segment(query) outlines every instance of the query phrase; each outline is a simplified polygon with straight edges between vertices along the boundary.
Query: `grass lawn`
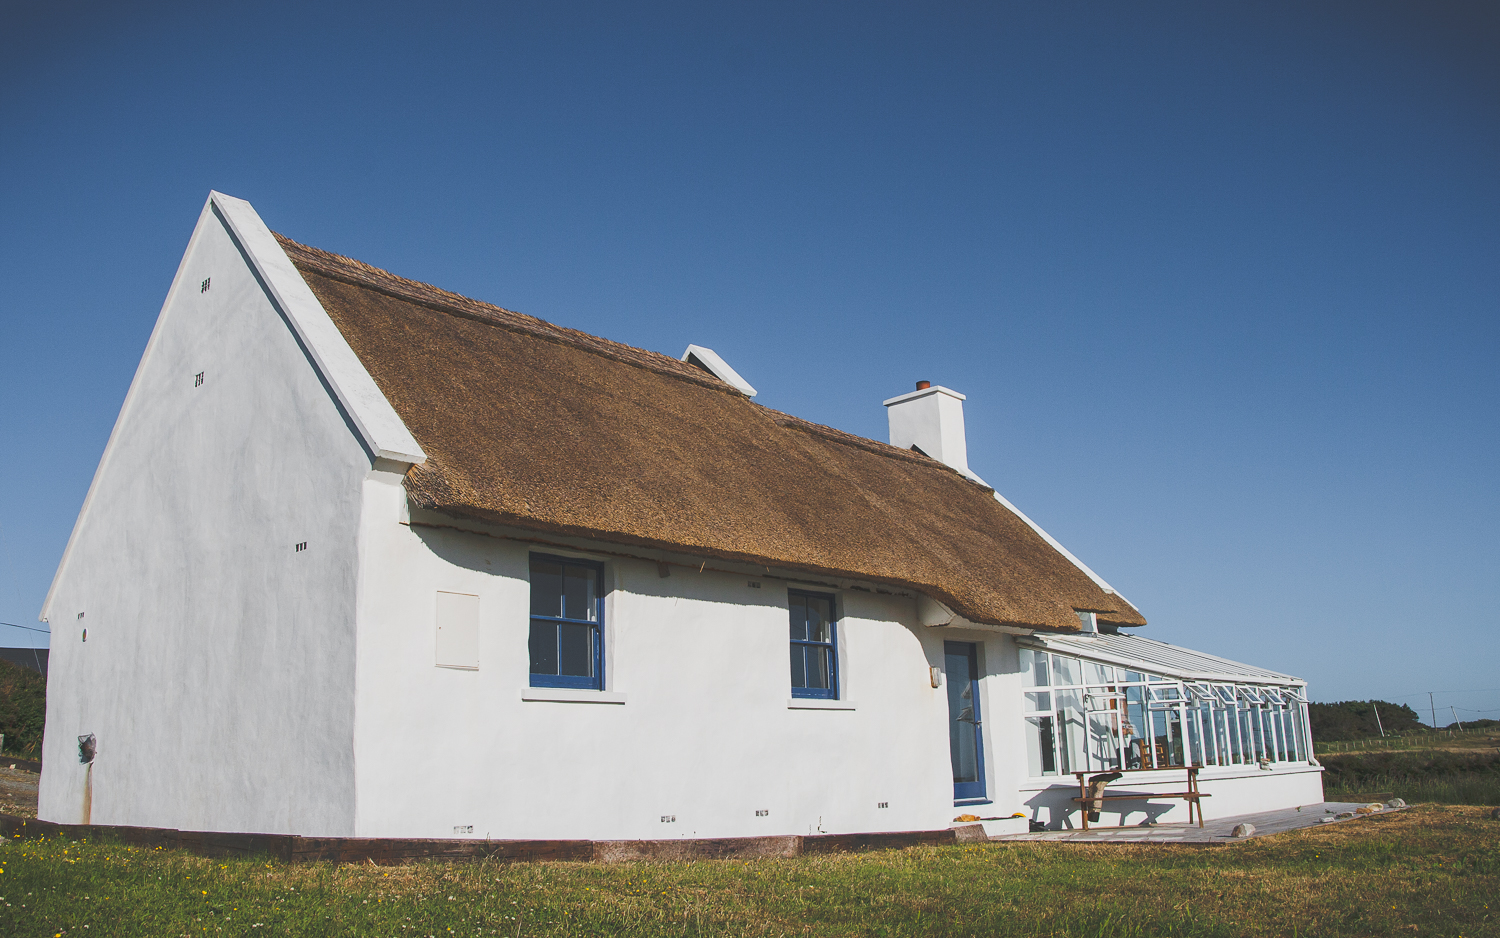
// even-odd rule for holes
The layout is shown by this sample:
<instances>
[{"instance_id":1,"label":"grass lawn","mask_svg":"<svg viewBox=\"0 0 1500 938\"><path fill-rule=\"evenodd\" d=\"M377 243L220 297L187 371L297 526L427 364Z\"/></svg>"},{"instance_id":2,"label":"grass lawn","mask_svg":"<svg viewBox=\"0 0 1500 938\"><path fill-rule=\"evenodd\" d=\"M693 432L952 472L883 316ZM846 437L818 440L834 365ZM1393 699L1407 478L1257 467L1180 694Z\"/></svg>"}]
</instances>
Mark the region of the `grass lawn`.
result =
<instances>
[{"instance_id":1,"label":"grass lawn","mask_svg":"<svg viewBox=\"0 0 1500 938\"><path fill-rule=\"evenodd\" d=\"M1500 935L1500 822L1478 807L1425 805L1406 811L1222 847L1018 843L946 847L782 860L623 864L439 862L389 867L204 859L173 851L60 841L14 842L0 850L0 933L6 936L349 935L411 936L490 935L990 935L1067 936L1242 935Z\"/></svg>"}]
</instances>

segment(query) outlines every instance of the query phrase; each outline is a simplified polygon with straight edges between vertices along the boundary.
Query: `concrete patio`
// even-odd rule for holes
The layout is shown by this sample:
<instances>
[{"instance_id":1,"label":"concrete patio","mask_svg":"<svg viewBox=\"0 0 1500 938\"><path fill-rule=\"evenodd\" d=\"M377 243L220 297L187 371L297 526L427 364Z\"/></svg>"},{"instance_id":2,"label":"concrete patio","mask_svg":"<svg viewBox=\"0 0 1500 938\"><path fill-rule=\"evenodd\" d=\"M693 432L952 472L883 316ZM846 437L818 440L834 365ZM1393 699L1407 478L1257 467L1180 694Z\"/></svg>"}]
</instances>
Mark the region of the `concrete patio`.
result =
<instances>
[{"instance_id":1,"label":"concrete patio","mask_svg":"<svg viewBox=\"0 0 1500 938\"><path fill-rule=\"evenodd\" d=\"M1172 824L1118 828L1095 828L1085 831L1079 829L990 836L990 841L1051 841L1055 842L1225 844L1346 820L1355 820L1369 815L1358 815L1340 820L1337 815L1364 807L1366 803L1323 802L1295 808L1206 820L1203 829L1196 825ZM1255 830L1251 837L1234 837L1231 831L1243 822L1254 826ZM1383 808L1380 814L1403 808Z\"/></svg>"}]
</instances>

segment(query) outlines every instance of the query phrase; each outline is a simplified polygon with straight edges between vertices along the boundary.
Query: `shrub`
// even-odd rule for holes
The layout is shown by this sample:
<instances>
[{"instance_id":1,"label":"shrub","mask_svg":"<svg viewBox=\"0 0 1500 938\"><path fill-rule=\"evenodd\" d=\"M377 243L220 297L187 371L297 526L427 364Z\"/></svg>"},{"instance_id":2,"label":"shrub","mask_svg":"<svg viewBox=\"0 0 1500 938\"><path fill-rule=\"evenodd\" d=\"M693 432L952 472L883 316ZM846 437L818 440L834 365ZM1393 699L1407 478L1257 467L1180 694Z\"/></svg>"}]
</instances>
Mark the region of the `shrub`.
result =
<instances>
[{"instance_id":1,"label":"shrub","mask_svg":"<svg viewBox=\"0 0 1500 938\"><path fill-rule=\"evenodd\" d=\"M0 660L0 733L4 734L4 749L20 755L35 758L41 747L45 714L46 679L38 673L5 660Z\"/></svg>"}]
</instances>

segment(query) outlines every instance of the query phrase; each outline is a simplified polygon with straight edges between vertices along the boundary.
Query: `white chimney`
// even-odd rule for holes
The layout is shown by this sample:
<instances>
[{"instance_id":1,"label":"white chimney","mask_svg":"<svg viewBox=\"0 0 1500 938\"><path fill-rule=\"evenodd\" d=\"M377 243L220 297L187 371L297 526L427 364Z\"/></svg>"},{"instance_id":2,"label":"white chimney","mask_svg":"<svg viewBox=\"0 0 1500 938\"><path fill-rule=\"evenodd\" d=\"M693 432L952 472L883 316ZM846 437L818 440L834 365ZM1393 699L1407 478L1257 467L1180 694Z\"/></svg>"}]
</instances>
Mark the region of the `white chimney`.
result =
<instances>
[{"instance_id":1,"label":"white chimney","mask_svg":"<svg viewBox=\"0 0 1500 938\"><path fill-rule=\"evenodd\" d=\"M917 383L917 390L883 401L888 409L890 444L905 449L915 448L926 455L944 463L966 475L972 475L968 467L963 409L964 394L924 381Z\"/></svg>"}]
</instances>

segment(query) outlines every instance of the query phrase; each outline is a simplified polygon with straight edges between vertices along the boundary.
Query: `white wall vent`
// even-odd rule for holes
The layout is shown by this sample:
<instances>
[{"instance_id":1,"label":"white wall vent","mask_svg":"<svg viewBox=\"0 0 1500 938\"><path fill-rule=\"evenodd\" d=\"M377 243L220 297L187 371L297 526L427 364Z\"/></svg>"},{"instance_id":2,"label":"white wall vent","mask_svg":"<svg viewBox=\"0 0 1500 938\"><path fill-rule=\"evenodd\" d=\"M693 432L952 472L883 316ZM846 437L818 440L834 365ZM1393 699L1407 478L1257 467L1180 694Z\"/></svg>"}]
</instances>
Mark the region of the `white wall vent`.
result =
<instances>
[{"instance_id":1,"label":"white wall vent","mask_svg":"<svg viewBox=\"0 0 1500 938\"><path fill-rule=\"evenodd\" d=\"M713 350L695 345L689 345L681 357L681 361L697 366L717 377L749 397L754 397L759 392L747 382Z\"/></svg>"}]
</instances>

